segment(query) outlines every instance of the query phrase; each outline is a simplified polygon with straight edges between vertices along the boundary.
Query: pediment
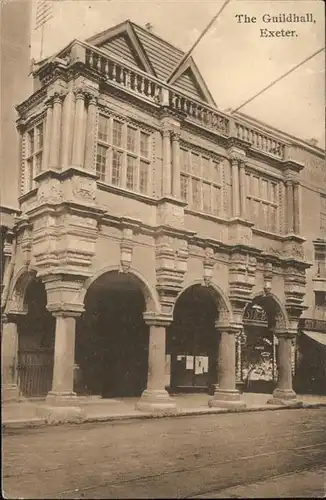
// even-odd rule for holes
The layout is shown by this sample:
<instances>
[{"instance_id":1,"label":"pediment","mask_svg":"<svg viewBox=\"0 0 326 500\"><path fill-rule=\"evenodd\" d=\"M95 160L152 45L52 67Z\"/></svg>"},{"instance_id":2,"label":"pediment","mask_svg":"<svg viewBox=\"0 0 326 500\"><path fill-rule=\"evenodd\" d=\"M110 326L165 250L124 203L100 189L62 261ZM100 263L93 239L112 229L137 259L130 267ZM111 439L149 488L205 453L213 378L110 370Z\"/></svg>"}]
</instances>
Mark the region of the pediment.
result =
<instances>
[{"instance_id":1,"label":"pediment","mask_svg":"<svg viewBox=\"0 0 326 500\"><path fill-rule=\"evenodd\" d=\"M97 47L129 65L136 67L154 76L156 76L153 68L145 52L136 35L130 22L127 21L87 40L87 42Z\"/></svg>"},{"instance_id":2,"label":"pediment","mask_svg":"<svg viewBox=\"0 0 326 500\"><path fill-rule=\"evenodd\" d=\"M213 106L216 106L215 102L210 92L197 67L192 58L191 58L183 64L182 64L175 74L169 79L169 83L174 87L191 96L204 101Z\"/></svg>"}]
</instances>

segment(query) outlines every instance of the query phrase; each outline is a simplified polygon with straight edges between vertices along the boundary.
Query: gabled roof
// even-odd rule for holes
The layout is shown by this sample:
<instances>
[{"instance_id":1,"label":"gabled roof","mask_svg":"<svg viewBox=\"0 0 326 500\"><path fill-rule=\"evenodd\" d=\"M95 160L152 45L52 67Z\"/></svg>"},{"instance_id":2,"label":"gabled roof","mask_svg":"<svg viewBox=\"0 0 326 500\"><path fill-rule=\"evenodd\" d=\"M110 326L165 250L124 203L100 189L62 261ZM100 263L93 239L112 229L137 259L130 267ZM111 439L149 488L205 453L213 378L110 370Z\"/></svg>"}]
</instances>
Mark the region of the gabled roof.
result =
<instances>
[{"instance_id":1,"label":"gabled roof","mask_svg":"<svg viewBox=\"0 0 326 500\"><path fill-rule=\"evenodd\" d=\"M149 31L128 20L88 39L87 43L91 44L106 51L115 57L123 60L128 63L141 69L163 81L166 81L181 60L184 55L183 51ZM175 87L192 97L205 101L211 105L216 106L215 102L204 81L193 59L190 57L179 69L173 76L171 80L170 85Z\"/></svg>"}]
</instances>

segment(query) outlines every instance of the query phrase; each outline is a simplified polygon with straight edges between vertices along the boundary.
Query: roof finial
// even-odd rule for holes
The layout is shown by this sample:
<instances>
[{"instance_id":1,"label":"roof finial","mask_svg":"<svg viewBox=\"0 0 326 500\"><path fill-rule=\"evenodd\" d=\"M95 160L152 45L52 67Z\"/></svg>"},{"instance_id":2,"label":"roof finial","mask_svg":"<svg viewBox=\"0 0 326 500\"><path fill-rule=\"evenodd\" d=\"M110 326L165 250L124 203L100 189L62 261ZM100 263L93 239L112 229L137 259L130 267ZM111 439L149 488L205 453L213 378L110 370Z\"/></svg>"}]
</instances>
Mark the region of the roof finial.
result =
<instances>
[{"instance_id":1,"label":"roof finial","mask_svg":"<svg viewBox=\"0 0 326 500\"><path fill-rule=\"evenodd\" d=\"M152 32L153 27L151 23L149 22L148 21L145 25L146 30L150 32Z\"/></svg>"}]
</instances>

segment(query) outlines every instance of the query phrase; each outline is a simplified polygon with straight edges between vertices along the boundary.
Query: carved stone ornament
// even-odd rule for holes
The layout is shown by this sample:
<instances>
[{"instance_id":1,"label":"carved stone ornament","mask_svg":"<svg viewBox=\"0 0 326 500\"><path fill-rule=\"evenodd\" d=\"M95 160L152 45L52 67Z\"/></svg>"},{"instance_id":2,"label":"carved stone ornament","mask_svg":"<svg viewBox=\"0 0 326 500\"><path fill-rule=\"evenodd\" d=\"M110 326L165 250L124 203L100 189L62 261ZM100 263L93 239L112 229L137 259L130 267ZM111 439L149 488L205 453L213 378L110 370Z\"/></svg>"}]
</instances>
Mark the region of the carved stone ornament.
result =
<instances>
[{"instance_id":1,"label":"carved stone ornament","mask_svg":"<svg viewBox=\"0 0 326 500\"><path fill-rule=\"evenodd\" d=\"M95 189L93 180L85 179L81 177L76 177L72 179L73 186L72 191L75 196L85 201L89 201L92 202L94 201L96 196L95 193Z\"/></svg>"},{"instance_id":2,"label":"carved stone ornament","mask_svg":"<svg viewBox=\"0 0 326 500\"><path fill-rule=\"evenodd\" d=\"M44 179L40 184L37 194L37 198L39 202L48 201L54 202L58 202L62 201L63 195L60 181L56 179Z\"/></svg>"}]
</instances>

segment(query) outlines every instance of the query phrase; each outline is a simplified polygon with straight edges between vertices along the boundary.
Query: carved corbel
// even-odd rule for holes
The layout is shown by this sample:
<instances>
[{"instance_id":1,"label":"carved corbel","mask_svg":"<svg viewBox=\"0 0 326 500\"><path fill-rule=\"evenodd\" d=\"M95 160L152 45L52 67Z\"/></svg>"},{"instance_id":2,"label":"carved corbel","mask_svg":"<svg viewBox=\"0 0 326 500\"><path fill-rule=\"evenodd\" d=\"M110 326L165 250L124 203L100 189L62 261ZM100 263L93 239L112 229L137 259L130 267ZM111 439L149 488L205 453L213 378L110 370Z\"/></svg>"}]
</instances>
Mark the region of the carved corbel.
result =
<instances>
[{"instance_id":1,"label":"carved corbel","mask_svg":"<svg viewBox=\"0 0 326 500\"><path fill-rule=\"evenodd\" d=\"M133 228L124 227L122 231L122 237L120 245L120 268L122 273L128 273L130 269L132 260L133 246Z\"/></svg>"},{"instance_id":2,"label":"carved corbel","mask_svg":"<svg viewBox=\"0 0 326 500\"><path fill-rule=\"evenodd\" d=\"M212 274L215 261L214 258L214 252L212 248L208 247L206 248L205 249L205 256L203 261L204 273L204 286L209 286L211 282L212 278Z\"/></svg>"}]
</instances>

